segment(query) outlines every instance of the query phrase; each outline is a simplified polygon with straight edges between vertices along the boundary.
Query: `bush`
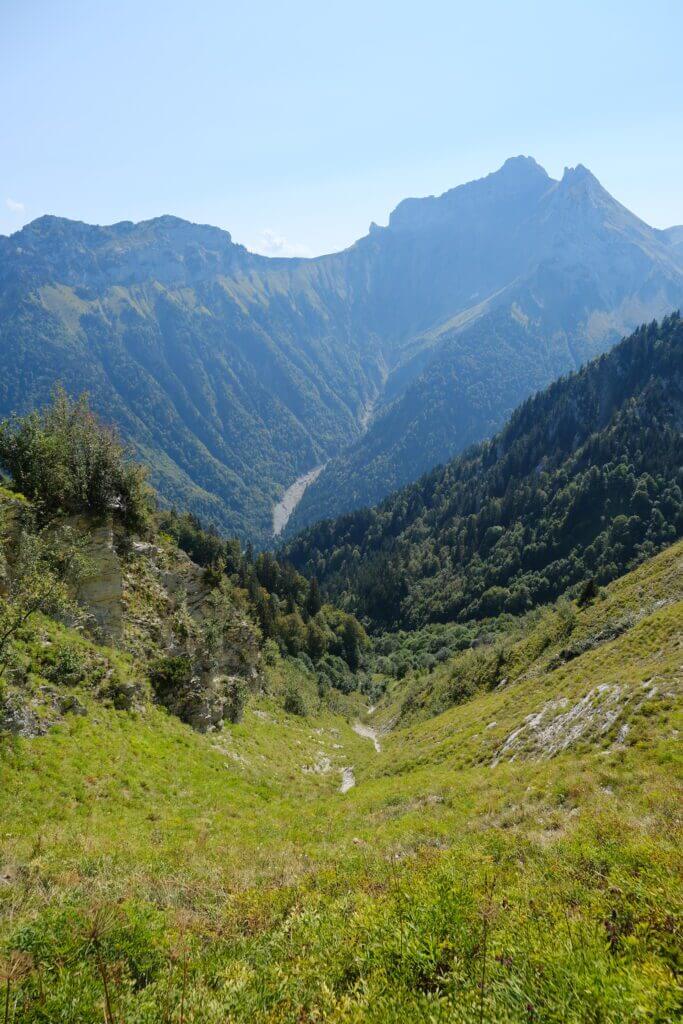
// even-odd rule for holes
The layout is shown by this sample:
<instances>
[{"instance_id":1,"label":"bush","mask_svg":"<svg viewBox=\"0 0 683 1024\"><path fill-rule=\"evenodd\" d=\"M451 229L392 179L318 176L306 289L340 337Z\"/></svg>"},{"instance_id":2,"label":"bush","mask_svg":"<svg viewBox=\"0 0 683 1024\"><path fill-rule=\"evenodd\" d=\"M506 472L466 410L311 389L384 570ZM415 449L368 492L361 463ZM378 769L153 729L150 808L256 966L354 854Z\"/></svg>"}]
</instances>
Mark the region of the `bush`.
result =
<instances>
[{"instance_id":1,"label":"bush","mask_svg":"<svg viewBox=\"0 0 683 1024\"><path fill-rule=\"evenodd\" d=\"M591 577L582 584L578 593L577 602L578 607L582 608L587 606L593 602L597 597L599 593L599 589L595 579Z\"/></svg>"},{"instance_id":2,"label":"bush","mask_svg":"<svg viewBox=\"0 0 683 1024\"><path fill-rule=\"evenodd\" d=\"M236 724L242 721L248 696L248 688L245 680L235 676L216 677L215 684L221 688L223 700L223 711L225 719L231 723Z\"/></svg>"},{"instance_id":3,"label":"bush","mask_svg":"<svg viewBox=\"0 0 683 1024\"><path fill-rule=\"evenodd\" d=\"M155 660L149 667L149 676L153 691L162 704L167 704L170 699L181 691L188 683L192 675L192 665L188 657L174 656L165 656Z\"/></svg>"},{"instance_id":4,"label":"bush","mask_svg":"<svg viewBox=\"0 0 683 1024\"><path fill-rule=\"evenodd\" d=\"M308 714L308 709L306 701L301 691L297 689L295 685L290 684L285 692L283 707L286 712L292 714L304 717Z\"/></svg>"},{"instance_id":5,"label":"bush","mask_svg":"<svg viewBox=\"0 0 683 1024\"><path fill-rule=\"evenodd\" d=\"M271 667L277 664L280 660L281 656L277 643L272 639L267 639L264 644L262 654L264 663Z\"/></svg>"},{"instance_id":6,"label":"bush","mask_svg":"<svg viewBox=\"0 0 683 1024\"><path fill-rule=\"evenodd\" d=\"M359 684L359 677L356 673L352 673L347 664L343 659L337 656L328 654L319 661L317 667L318 681L347 694L357 689Z\"/></svg>"},{"instance_id":7,"label":"bush","mask_svg":"<svg viewBox=\"0 0 683 1024\"><path fill-rule=\"evenodd\" d=\"M76 685L82 682L86 676L87 666L86 661L81 652L74 644L64 643L56 647L46 671L52 681L60 685Z\"/></svg>"},{"instance_id":8,"label":"bush","mask_svg":"<svg viewBox=\"0 0 683 1024\"><path fill-rule=\"evenodd\" d=\"M39 506L46 517L59 513L100 515L111 511L130 529L141 532L148 528L151 508L151 493L145 482L145 471L138 465L129 461L115 431L101 423L90 409L85 395L74 402L59 388L54 395L52 404L40 412L33 412L24 417L4 421L0 426L0 466L11 475L15 488Z\"/></svg>"},{"instance_id":9,"label":"bush","mask_svg":"<svg viewBox=\"0 0 683 1024\"><path fill-rule=\"evenodd\" d=\"M129 711L133 709L144 701L144 687L137 683L130 680L114 677L103 685L98 692L99 698L112 706L116 711Z\"/></svg>"}]
</instances>

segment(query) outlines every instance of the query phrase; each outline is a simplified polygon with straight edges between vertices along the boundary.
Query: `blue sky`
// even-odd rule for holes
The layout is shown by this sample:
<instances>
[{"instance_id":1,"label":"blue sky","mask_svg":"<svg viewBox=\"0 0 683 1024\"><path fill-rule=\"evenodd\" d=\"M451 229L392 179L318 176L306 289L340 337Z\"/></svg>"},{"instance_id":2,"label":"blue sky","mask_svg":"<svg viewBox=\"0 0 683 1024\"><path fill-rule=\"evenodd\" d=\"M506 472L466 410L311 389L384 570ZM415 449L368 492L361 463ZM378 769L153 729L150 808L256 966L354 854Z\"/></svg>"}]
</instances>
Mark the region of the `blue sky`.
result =
<instances>
[{"instance_id":1,"label":"blue sky","mask_svg":"<svg viewBox=\"0 0 683 1024\"><path fill-rule=\"evenodd\" d=\"M165 212L229 229L235 240L268 254L316 254L341 248L365 233L371 220L383 223L401 197L436 193L497 168L509 155L531 154L555 177L568 165L584 162L616 197L656 227L683 222L683 0L604 0L479 2L308 0L229 2L213 0L0 0L0 233L9 233L45 212L98 223L145 219Z\"/></svg>"}]
</instances>

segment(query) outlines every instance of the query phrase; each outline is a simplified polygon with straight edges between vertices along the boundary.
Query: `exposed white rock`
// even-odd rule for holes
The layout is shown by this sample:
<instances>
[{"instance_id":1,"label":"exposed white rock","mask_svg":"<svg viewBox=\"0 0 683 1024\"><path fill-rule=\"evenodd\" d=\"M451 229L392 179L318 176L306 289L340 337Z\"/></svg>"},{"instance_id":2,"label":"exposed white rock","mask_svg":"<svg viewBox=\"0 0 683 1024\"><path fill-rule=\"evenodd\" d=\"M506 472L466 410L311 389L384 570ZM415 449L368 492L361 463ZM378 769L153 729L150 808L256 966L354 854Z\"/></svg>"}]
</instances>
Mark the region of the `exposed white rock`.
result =
<instances>
[{"instance_id":1,"label":"exposed white rock","mask_svg":"<svg viewBox=\"0 0 683 1024\"><path fill-rule=\"evenodd\" d=\"M88 576L81 582L78 593L78 599L92 617L104 639L117 644L123 637L123 579L120 560L114 546L114 535L111 517L96 523L83 517L76 517L69 522L76 532L86 538L84 551L88 564Z\"/></svg>"},{"instance_id":2,"label":"exposed white rock","mask_svg":"<svg viewBox=\"0 0 683 1024\"><path fill-rule=\"evenodd\" d=\"M375 749L378 753L381 751L381 747L376 730L366 725L359 721L356 721L351 728L361 737L371 740L373 742Z\"/></svg>"},{"instance_id":3,"label":"exposed white rock","mask_svg":"<svg viewBox=\"0 0 683 1024\"><path fill-rule=\"evenodd\" d=\"M519 754L540 758L549 758L573 745L580 739L589 735L602 736L611 728L622 713L629 697L622 686L603 684L593 688L572 706L566 697L547 702L539 711L526 716L523 724L509 734L493 760L493 766L505 759L512 760Z\"/></svg>"}]
</instances>

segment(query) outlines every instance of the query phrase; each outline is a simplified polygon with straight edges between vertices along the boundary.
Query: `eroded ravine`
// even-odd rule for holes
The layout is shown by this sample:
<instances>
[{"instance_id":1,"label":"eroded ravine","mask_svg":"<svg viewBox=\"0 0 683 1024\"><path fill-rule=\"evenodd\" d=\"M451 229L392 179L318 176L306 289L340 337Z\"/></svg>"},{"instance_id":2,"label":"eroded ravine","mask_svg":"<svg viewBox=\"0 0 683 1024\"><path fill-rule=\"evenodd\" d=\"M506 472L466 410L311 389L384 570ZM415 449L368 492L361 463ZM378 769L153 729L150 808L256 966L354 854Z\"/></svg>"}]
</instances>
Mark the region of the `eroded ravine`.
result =
<instances>
[{"instance_id":1,"label":"eroded ravine","mask_svg":"<svg viewBox=\"0 0 683 1024\"><path fill-rule=\"evenodd\" d=\"M358 735L373 742L376 753L381 752L381 746L377 731L359 720L352 724L353 731ZM339 792L345 793L355 786L356 783L354 771L352 765L342 769L342 781ZM372 713L375 708L370 708L368 713Z\"/></svg>"},{"instance_id":2,"label":"eroded ravine","mask_svg":"<svg viewBox=\"0 0 683 1024\"><path fill-rule=\"evenodd\" d=\"M273 506L272 520L273 536L277 537L281 534L308 486L314 482L323 470L325 464L321 464L296 479L285 492L281 500Z\"/></svg>"}]
</instances>

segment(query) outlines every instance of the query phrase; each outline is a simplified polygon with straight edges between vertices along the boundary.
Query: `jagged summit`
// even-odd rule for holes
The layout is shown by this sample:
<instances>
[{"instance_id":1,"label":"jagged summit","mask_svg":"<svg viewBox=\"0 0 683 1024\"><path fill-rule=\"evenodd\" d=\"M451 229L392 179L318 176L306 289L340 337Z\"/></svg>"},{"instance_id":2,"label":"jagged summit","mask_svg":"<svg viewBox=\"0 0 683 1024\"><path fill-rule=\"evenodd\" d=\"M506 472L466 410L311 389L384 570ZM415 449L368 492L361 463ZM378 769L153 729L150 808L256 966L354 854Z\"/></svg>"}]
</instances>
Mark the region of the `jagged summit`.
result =
<instances>
[{"instance_id":1,"label":"jagged summit","mask_svg":"<svg viewBox=\"0 0 683 1024\"><path fill-rule=\"evenodd\" d=\"M402 200L390 216L389 227L393 229L412 229L432 226L440 220L449 220L476 212L480 215L486 213L485 208L493 202L506 202L517 197L523 201L530 197L537 198L553 184L553 180L542 167L532 157L521 155L508 158L499 169L483 177L457 186L439 195Z\"/></svg>"},{"instance_id":2,"label":"jagged summit","mask_svg":"<svg viewBox=\"0 0 683 1024\"><path fill-rule=\"evenodd\" d=\"M573 189L577 190L581 189L585 193L590 193L602 195L609 198L610 201L615 202L596 176L584 165L580 163L573 167L565 167L562 177L558 183L558 187L562 189Z\"/></svg>"},{"instance_id":3,"label":"jagged summit","mask_svg":"<svg viewBox=\"0 0 683 1024\"><path fill-rule=\"evenodd\" d=\"M579 163L573 167L568 166L564 168L563 179L572 180L589 180L599 184L598 180L592 172L583 164Z\"/></svg>"},{"instance_id":4,"label":"jagged summit","mask_svg":"<svg viewBox=\"0 0 683 1024\"><path fill-rule=\"evenodd\" d=\"M513 176L520 178L540 177L546 179L550 179L547 171L532 156L520 154L516 156L507 158L501 167L496 171L492 172L488 177L501 176Z\"/></svg>"}]
</instances>

